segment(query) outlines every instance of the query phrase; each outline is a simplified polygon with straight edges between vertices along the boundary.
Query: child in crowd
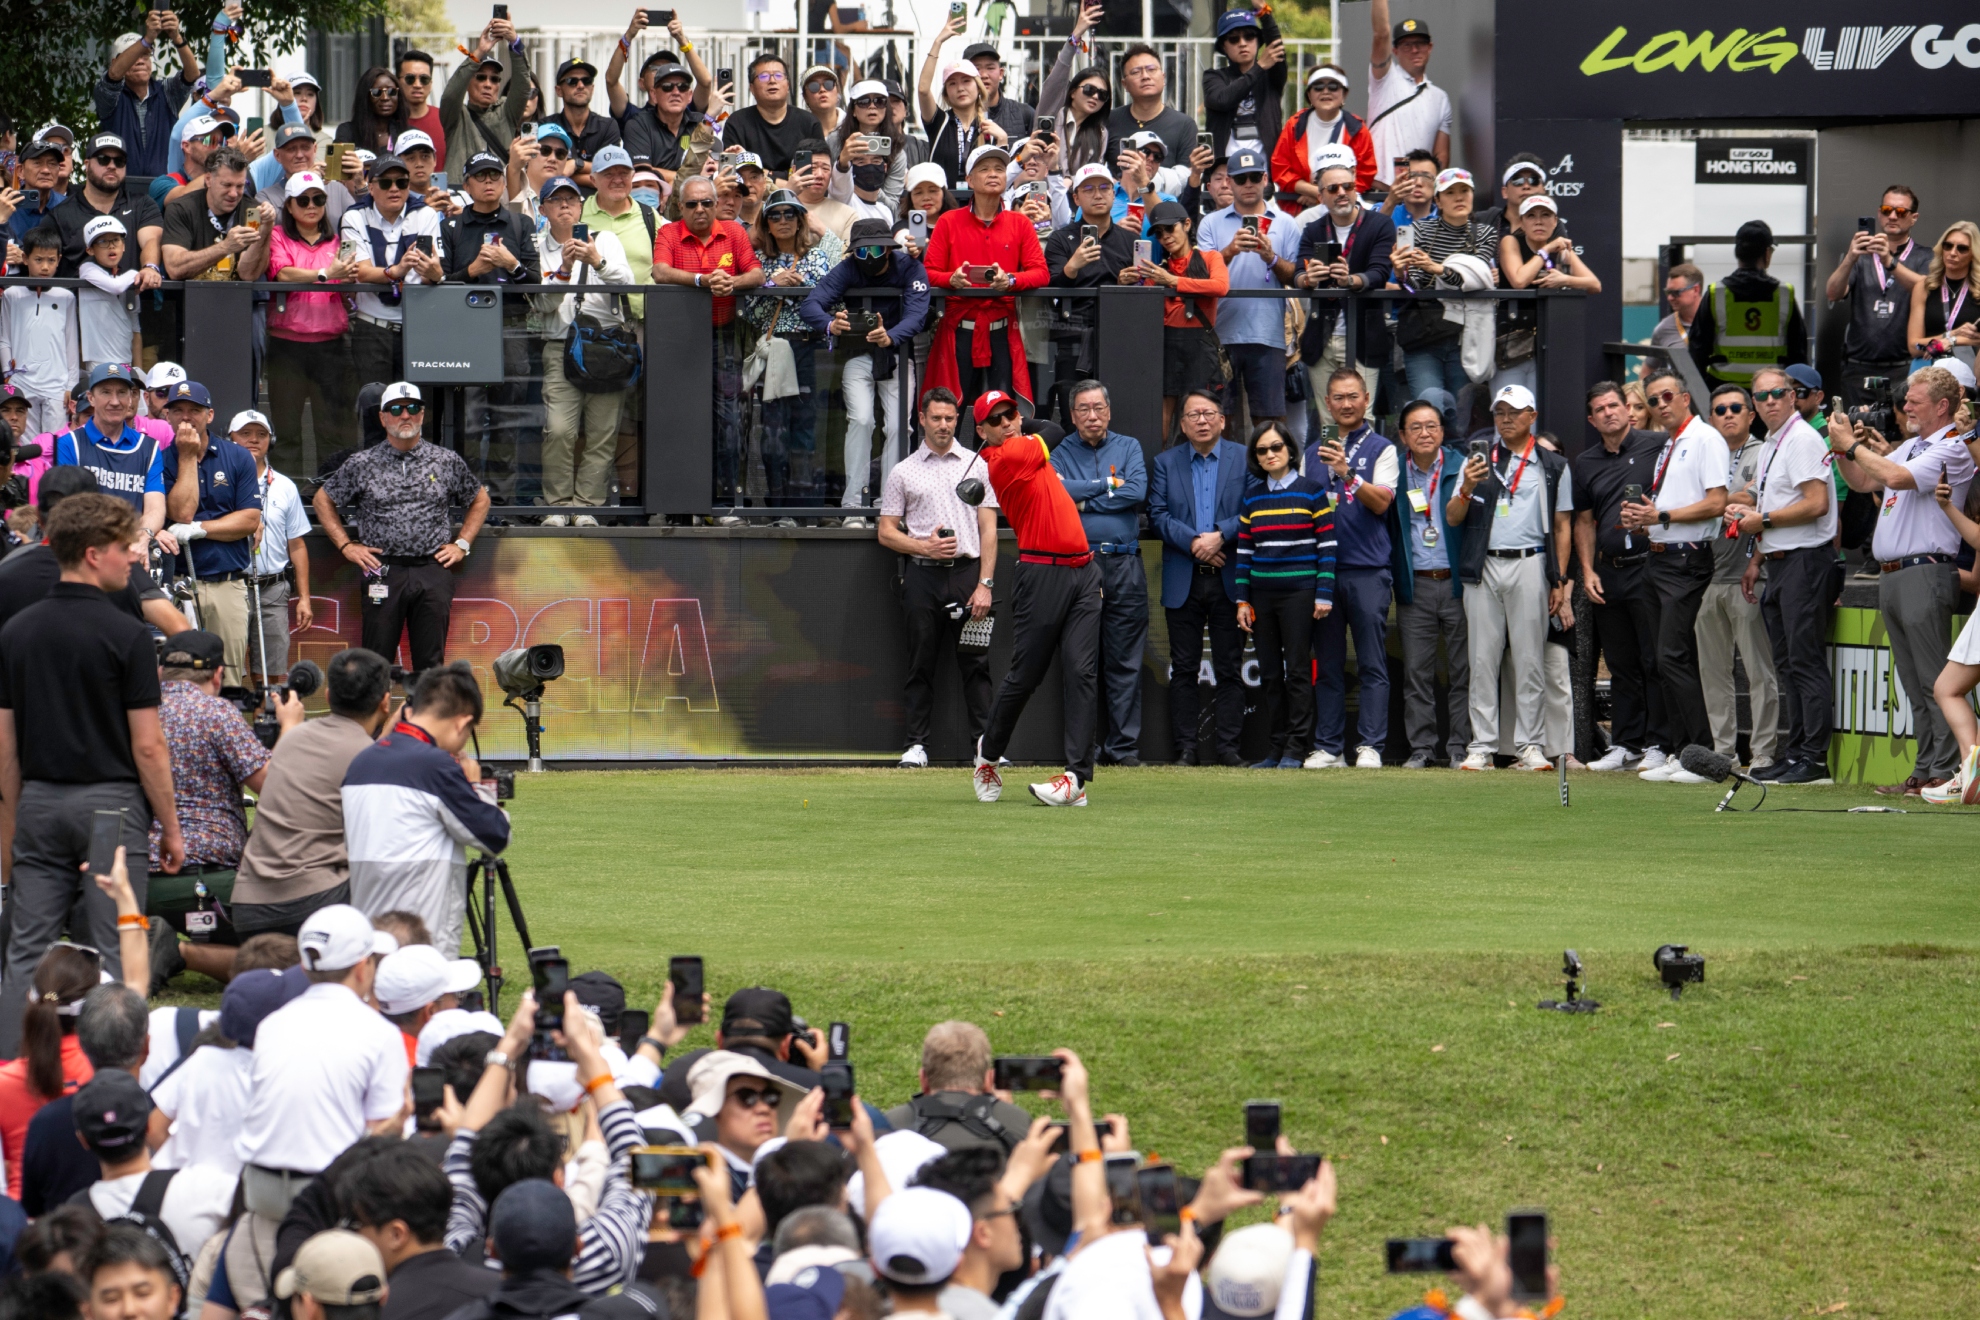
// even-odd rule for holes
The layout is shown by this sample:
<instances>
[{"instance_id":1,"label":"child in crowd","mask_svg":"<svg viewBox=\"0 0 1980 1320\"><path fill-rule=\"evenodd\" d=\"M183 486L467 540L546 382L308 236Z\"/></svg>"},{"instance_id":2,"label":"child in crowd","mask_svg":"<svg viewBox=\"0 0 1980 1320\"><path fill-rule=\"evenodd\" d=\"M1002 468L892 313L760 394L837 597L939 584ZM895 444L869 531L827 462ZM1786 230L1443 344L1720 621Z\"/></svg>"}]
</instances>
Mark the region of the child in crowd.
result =
<instances>
[{"instance_id":1,"label":"child in crowd","mask_svg":"<svg viewBox=\"0 0 1980 1320\"><path fill-rule=\"evenodd\" d=\"M89 221L84 229L86 256L77 273L87 284L79 298L83 365L86 370L100 363L138 362L142 357L137 300L131 289L141 272L135 269L118 276L128 232L116 216L103 215Z\"/></svg>"},{"instance_id":2,"label":"child in crowd","mask_svg":"<svg viewBox=\"0 0 1980 1320\"><path fill-rule=\"evenodd\" d=\"M0 295L0 367L7 383L16 387L30 400L29 434L60 430L66 423L67 393L80 377L77 299L72 289L13 284ZM31 231L22 242L25 273L30 278L54 278L59 267L62 243L54 224L44 224Z\"/></svg>"}]
</instances>

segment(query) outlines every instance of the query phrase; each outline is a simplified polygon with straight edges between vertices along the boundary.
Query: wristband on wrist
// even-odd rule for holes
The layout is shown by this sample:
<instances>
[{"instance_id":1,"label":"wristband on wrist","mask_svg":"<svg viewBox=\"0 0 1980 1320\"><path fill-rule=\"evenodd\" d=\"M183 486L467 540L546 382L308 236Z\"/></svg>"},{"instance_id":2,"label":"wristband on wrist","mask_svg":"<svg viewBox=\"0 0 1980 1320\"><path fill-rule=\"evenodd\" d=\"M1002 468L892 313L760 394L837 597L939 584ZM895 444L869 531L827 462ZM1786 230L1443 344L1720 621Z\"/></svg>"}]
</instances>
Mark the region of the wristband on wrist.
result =
<instances>
[{"instance_id":1,"label":"wristband on wrist","mask_svg":"<svg viewBox=\"0 0 1980 1320\"><path fill-rule=\"evenodd\" d=\"M1082 1164L1100 1162L1104 1157L1103 1152L1097 1148L1078 1151L1077 1161Z\"/></svg>"},{"instance_id":2,"label":"wristband on wrist","mask_svg":"<svg viewBox=\"0 0 1980 1320\"><path fill-rule=\"evenodd\" d=\"M1178 1212L1179 1219L1186 1222L1199 1222L1199 1216L1193 1205L1185 1205Z\"/></svg>"},{"instance_id":3,"label":"wristband on wrist","mask_svg":"<svg viewBox=\"0 0 1980 1320\"><path fill-rule=\"evenodd\" d=\"M622 54L630 55L631 51L631 43L629 38L622 36L617 43Z\"/></svg>"},{"instance_id":4,"label":"wristband on wrist","mask_svg":"<svg viewBox=\"0 0 1980 1320\"><path fill-rule=\"evenodd\" d=\"M584 1086L587 1093L594 1093L602 1087L613 1083L613 1075L608 1071L594 1078Z\"/></svg>"},{"instance_id":5,"label":"wristband on wrist","mask_svg":"<svg viewBox=\"0 0 1980 1320\"><path fill-rule=\"evenodd\" d=\"M651 1045L664 1062L667 1048L664 1043L652 1036L648 1035L641 1037L636 1044L640 1046Z\"/></svg>"},{"instance_id":6,"label":"wristband on wrist","mask_svg":"<svg viewBox=\"0 0 1980 1320\"><path fill-rule=\"evenodd\" d=\"M149 927L148 918L142 914L126 914L118 916L118 924L119 928L134 927L148 931Z\"/></svg>"},{"instance_id":7,"label":"wristband on wrist","mask_svg":"<svg viewBox=\"0 0 1980 1320\"><path fill-rule=\"evenodd\" d=\"M715 1236L717 1242L728 1241L742 1236L743 1230L740 1224L732 1222L717 1229Z\"/></svg>"}]
</instances>

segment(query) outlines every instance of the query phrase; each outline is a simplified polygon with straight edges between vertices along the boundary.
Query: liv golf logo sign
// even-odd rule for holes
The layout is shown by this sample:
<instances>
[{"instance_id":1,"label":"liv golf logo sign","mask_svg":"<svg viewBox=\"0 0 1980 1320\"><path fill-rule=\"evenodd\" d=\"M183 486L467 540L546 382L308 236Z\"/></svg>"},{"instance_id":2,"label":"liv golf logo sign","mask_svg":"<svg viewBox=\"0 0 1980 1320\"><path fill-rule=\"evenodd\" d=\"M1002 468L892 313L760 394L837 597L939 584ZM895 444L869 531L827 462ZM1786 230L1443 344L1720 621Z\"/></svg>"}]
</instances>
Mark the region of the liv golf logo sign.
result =
<instances>
[{"instance_id":1,"label":"liv golf logo sign","mask_svg":"<svg viewBox=\"0 0 1980 1320\"><path fill-rule=\"evenodd\" d=\"M1672 30L1634 39L1629 28L1618 25L1581 60L1580 71L1588 76L1628 71L1643 74L1669 69L1740 73L1763 71L1779 74L1799 57L1817 72L1876 71L1903 49L1920 70L1938 70L1953 65L1980 70L1980 23L1968 23L1949 33L1943 24L1920 25L1854 26L1804 28L1797 42L1784 25L1757 32L1739 26L1725 33Z\"/></svg>"}]
</instances>

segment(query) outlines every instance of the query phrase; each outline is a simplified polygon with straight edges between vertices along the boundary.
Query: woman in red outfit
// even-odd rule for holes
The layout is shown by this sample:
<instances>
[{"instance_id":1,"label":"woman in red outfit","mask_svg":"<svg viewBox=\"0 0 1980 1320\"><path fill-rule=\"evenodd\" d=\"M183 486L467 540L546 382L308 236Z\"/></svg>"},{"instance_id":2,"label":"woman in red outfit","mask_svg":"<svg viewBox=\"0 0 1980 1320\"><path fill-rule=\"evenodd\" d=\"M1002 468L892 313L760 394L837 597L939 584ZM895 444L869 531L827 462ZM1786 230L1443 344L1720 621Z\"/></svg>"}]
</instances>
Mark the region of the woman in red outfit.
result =
<instances>
[{"instance_id":1,"label":"woman in red outfit","mask_svg":"<svg viewBox=\"0 0 1980 1320\"><path fill-rule=\"evenodd\" d=\"M1285 126L1271 154L1271 171L1279 205L1293 214L1321 202L1314 166L1319 150L1328 145L1346 146L1354 155L1356 192L1365 193L1374 180L1377 170L1371 131L1365 121L1344 109L1349 78L1337 65L1320 65L1307 76L1306 87L1307 107Z\"/></svg>"},{"instance_id":2,"label":"woman in red outfit","mask_svg":"<svg viewBox=\"0 0 1980 1320\"><path fill-rule=\"evenodd\" d=\"M976 397L997 388L1030 403L1032 395L1013 294L1043 287L1049 276L1033 223L1020 213L1003 207L1010 155L1003 146L988 144L976 147L968 159L967 177L972 196L970 206L944 212L935 225L924 261L931 290L990 288L1006 297L949 297L935 331L921 390L945 386L967 407Z\"/></svg>"},{"instance_id":3,"label":"woman in red outfit","mask_svg":"<svg viewBox=\"0 0 1980 1320\"><path fill-rule=\"evenodd\" d=\"M1161 201L1149 212L1149 224L1162 253L1161 263L1138 261L1118 277L1123 285L1157 284L1170 291L1164 302L1163 436L1173 436L1178 401L1194 390L1207 388L1220 393L1226 381L1214 327L1218 299L1229 291L1229 273L1219 250L1192 247L1188 212L1176 201Z\"/></svg>"}]
</instances>

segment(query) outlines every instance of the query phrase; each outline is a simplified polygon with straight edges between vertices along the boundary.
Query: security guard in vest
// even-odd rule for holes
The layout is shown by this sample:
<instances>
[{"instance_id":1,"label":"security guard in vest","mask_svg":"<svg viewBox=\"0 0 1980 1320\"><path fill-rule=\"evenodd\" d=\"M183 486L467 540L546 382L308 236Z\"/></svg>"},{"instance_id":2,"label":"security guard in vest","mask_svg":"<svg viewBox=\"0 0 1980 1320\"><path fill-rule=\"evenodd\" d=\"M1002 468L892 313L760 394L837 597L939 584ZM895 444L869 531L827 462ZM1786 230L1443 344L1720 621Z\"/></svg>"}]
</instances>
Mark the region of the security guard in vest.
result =
<instances>
[{"instance_id":1,"label":"security guard in vest","mask_svg":"<svg viewBox=\"0 0 1980 1320\"><path fill-rule=\"evenodd\" d=\"M1742 224L1735 237L1734 254L1739 269L1707 290L1688 334L1687 345L1697 367L1712 385L1731 383L1750 390L1753 375L1762 367L1810 362L1810 345L1794 288L1766 273L1774 251L1773 235L1767 223L1755 219Z\"/></svg>"}]
</instances>

